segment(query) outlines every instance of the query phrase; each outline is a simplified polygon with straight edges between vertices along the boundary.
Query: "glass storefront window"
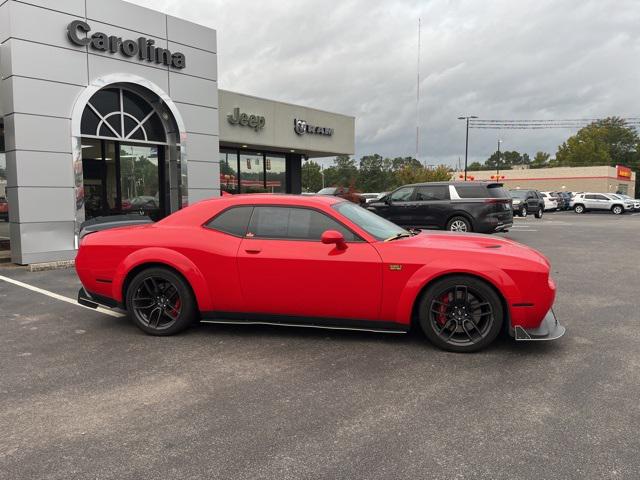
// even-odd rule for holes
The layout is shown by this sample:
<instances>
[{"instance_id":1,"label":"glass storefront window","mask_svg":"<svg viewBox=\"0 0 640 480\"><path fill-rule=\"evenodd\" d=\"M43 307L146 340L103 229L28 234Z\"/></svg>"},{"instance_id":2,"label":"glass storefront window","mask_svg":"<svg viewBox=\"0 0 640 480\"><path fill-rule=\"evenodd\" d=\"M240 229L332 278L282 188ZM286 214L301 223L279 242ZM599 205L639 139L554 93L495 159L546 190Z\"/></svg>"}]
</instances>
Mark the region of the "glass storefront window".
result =
<instances>
[{"instance_id":1,"label":"glass storefront window","mask_svg":"<svg viewBox=\"0 0 640 480\"><path fill-rule=\"evenodd\" d=\"M263 154L241 153L240 156L240 165L241 193L263 193L268 191L265 187L265 181L264 158Z\"/></svg>"},{"instance_id":2,"label":"glass storefront window","mask_svg":"<svg viewBox=\"0 0 640 480\"><path fill-rule=\"evenodd\" d=\"M285 157L267 154L265 158L266 182L267 191L271 193L286 193L286 164Z\"/></svg>"},{"instance_id":3,"label":"glass storefront window","mask_svg":"<svg viewBox=\"0 0 640 480\"><path fill-rule=\"evenodd\" d=\"M238 193L238 152L234 150L227 150L221 149L220 154L220 186L221 190L232 194Z\"/></svg>"},{"instance_id":4,"label":"glass storefront window","mask_svg":"<svg viewBox=\"0 0 640 480\"><path fill-rule=\"evenodd\" d=\"M0 123L0 251L10 249L9 213L8 195L6 191L7 183L7 169L4 142L4 125Z\"/></svg>"},{"instance_id":5,"label":"glass storefront window","mask_svg":"<svg viewBox=\"0 0 640 480\"><path fill-rule=\"evenodd\" d=\"M161 173L158 168L158 154L159 146L134 145L122 144L120 148L120 185L122 201L122 213L137 212L148 216L155 220L161 219L161 198L159 186Z\"/></svg>"}]
</instances>

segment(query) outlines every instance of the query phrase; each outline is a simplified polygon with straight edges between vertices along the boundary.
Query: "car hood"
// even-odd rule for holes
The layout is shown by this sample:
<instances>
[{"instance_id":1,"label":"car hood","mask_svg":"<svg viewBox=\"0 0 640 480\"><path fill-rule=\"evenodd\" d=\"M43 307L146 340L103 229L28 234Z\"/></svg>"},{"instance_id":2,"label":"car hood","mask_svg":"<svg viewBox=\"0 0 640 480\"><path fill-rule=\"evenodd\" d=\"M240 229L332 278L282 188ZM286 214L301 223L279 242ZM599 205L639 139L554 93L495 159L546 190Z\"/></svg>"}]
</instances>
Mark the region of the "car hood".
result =
<instances>
[{"instance_id":1,"label":"car hood","mask_svg":"<svg viewBox=\"0 0 640 480\"><path fill-rule=\"evenodd\" d=\"M535 249L508 239L489 235L451 232L423 232L413 237L387 242L387 246L391 244L400 249L433 251L437 250L470 254L476 254L484 256L505 257L510 257L539 264L548 269L550 264L547 258Z\"/></svg>"}]
</instances>

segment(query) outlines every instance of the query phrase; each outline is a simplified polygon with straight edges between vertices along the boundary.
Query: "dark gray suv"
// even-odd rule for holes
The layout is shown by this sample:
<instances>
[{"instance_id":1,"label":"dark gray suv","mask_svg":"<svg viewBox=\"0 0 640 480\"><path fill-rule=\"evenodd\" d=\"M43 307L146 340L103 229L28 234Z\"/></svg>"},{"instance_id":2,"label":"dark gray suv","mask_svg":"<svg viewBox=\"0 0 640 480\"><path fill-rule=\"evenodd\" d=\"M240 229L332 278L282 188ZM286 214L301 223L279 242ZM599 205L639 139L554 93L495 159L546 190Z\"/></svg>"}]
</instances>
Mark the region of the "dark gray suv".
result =
<instances>
[{"instance_id":1,"label":"dark gray suv","mask_svg":"<svg viewBox=\"0 0 640 480\"><path fill-rule=\"evenodd\" d=\"M505 231L513 225L512 199L501 183L475 182L434 182L402 186L378 200L367 204L366 208L391 221L405 228L430 229L444 229L452 231L490 233Z\"/></svg>"},{"instance_id":2,"label":"dark gray suv","mask_svg":"<svg viewBox=\"0 0 640 480\"><path fill-rule=\"evenodd\" d=\"M513 209L514 215L525 217L530 214L534 214L536 218L542 218L545 209L544 200L540 193L536 190L525 190L518 189L514 190L510 190L510 193L513 198Z\"/></svg>"}]
</instances>

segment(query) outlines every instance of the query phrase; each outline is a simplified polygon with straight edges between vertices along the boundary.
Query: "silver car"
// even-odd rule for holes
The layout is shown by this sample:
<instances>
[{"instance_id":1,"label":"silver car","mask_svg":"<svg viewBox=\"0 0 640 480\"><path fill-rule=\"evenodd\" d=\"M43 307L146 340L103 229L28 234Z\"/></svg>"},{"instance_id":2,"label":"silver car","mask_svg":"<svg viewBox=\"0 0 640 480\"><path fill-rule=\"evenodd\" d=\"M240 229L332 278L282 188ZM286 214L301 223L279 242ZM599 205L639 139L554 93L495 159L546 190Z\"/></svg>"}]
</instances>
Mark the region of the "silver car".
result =
<instances>
[{"instance_id":1,"label":"silver car","mask_svg":"<svg viewBox=\"0 0 640 480\"><path fill-rule=\"evenodd\" d=\"M618 216L626 211L631 211L634 207L633 202L620 198L613 194L593 193L586 192L575 195L571 201L570 205L576 213L581 214L591 210L603 210L610 211Z\"/></svg>"},{"instance_id":2,"label":"silver car","mask_svg":"<svg viewBox=\"0 0 640 480\"><path fill-rule=\"evenodd\" d=\"M634 207L634 210L640 210L640 199L635 199L625 194L616 194L616 196L620 197L625 200L632 202Z\"/></svg>"}]
</instances>

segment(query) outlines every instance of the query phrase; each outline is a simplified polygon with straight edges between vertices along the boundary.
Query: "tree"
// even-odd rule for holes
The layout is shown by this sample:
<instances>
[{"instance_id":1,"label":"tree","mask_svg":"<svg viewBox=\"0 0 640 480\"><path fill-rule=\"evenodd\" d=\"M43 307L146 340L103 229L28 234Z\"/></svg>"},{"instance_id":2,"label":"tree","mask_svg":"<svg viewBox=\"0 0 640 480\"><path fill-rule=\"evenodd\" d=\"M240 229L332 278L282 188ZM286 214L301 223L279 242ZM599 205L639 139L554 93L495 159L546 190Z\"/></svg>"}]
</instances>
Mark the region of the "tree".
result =
<instances>
[{"instance_id":1,"label":"tree","mask_svg":"<svg viewBox=\"0 0 640 480\"><path fill-rule=\"evenodd\" d=\"M377 154L363 156L360 160L360 165L357 185L359 189L365 192L381 192L386 190L392 179L392 174L391 169L392 165L390 159L383 159L383 157Z\"/></svg>"},{"instance_id":2,"label":"tree","mask_svg":"<svg viewBox=\"0 0 640 480\"><path fill-rule=\"evenodd\" d=\"M412 157L396 157L391 160L393 172L397 172L401 170L407 166L420 167L422 164L416 159Z\"/></svg>"},{"instance_id":3,"label":"tree","mask_svg":"<svg viewBox=\"0 0 640 480\"><path fill-rule=\"evenodd\" d=\"M340 155L334 159L334 165L324 170L325 176L325 186L342 186L346 187L353 184L357 181L358 171L355 161L346 155Z\"/></svg>"},{"instance_id":4,"label":"tree","mask_svg":"<svg viewBox=\"0 0 640 480\"><path fill-rule=\"evenodd\" d=\"M306 192L315 192L319 191L322 187L322 172L320 164L310 160L310 161L303 162L301 175L302 177L302 190Z\"/></svg>"},{"instance_id":5,"label":"tree","mask_svg":"<svg viewBox=\"0 0 640 480\"><path fill-rule=\"evenodd\" d=\"M560 146L556 155L557 165L562 166L586 166L623 164L637 169L640 159L639 148L640 138L635 130L627 125L624 119L616 117L610 117L605 119L596 121L581 129Z\"/></svg>"},{"instance_id":6,"label":"tree","mask_svg":"<svg viewBox=\"0 0 640 480\"><path fill-rule=\"evenodd\" d=\"M467 166L467 171L477 171L485 169L485 166L479 162L473 162Z\"/></svg>"},{"instance_id":7,"label":"tree","mask_svg":"<svg viewBox=\"0 0 640 480\"><path fill-rule=\"evenodd\" d=\"M453 173L451 169L445 165L441 165L433 169L428 169L423 166L407 165L395 174L398 185L427 182L446 181L451 180Z\"/></svg>"},{"instance_id":8,"label":"tree","mask_svg":"<svg viewBox=\"0 0 640 480\"><path fill-rule=\"evenodd\" d=\"M531 163L530 168L536 169L537 168L542 168L546 167L548 162L550 158L550 154L545 152L539 151L535 154L533 161Z\"/></svg>"}]
</instances>

